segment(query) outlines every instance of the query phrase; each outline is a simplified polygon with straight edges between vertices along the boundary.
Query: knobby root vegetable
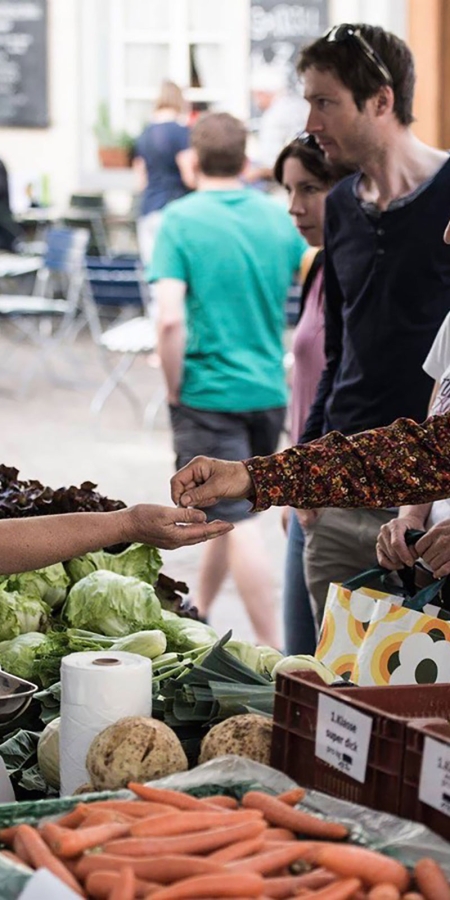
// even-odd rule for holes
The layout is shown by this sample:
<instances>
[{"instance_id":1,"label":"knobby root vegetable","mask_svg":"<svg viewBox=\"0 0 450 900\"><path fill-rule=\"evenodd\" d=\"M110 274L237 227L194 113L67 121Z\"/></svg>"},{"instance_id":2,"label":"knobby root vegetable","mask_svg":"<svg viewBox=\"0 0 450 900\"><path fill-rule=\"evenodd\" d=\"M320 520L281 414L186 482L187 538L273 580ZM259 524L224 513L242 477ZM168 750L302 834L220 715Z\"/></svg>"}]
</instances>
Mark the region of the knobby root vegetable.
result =
<instances>
[{"instance_id":1,"label":"knobby root vegetable","mask_svg":"<svg viewBox=\"0 0 450 900\"><path fill-rule=\"evenodd\" d=\"M290 807L273 796L257 791L250 791L245 794L241 804L246 808L259 809L270 823L276 826L289 829L296 833L327 840L344 840L348 835L348 829L342 824L322 820L310 814Z\"/></svg>"},{"instance_id":2,"label":"knobby root vegetable","mask_svg":"<svg viewBox=\"0 0 450 900\"><path fill-rule=\"evenodd\" d=\"M423 858L417 862L414 868L414 877L420 891L426 900L450 900L450 885L442 869L435 860L428 858Z\"/></svg>"},{"instance_id":3,"label":"knobby root vegetable","mask_svg":"<svg viewBox=\"0 0 450 900\"><path fill-rule=\"evenodd\" d=\"M212 727L202 740L199 758L199 764L225 754L232 754L253 759L254 761L269 765L270 757L273 722L272 718L253 713L232 716Z\"/></svg>"}]
</instances>

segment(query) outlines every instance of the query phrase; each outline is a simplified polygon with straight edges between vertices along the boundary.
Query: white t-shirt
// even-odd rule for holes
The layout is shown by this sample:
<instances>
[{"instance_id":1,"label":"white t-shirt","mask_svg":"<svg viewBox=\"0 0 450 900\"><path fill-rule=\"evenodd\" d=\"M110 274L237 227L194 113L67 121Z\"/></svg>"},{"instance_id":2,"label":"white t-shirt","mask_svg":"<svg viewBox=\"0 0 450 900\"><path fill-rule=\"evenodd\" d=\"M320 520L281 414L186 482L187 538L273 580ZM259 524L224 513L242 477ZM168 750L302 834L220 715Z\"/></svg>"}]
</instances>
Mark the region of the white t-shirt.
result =
<instances>
[{"instance_id":1,"label":"white t-shirt","mask_svg":"<svg viewBox=\"0 0 450 900\"><path fill-rule=\"evenodd\" d=\"M423 365L424 371L440 384L438 391L430 411L430 415L441 415L450 412L450 313L449 313L440 328L429 353ZM450 498L433 502L427 522L427 529L439 522L450 518Z\"/></svg>"}]
</instances>

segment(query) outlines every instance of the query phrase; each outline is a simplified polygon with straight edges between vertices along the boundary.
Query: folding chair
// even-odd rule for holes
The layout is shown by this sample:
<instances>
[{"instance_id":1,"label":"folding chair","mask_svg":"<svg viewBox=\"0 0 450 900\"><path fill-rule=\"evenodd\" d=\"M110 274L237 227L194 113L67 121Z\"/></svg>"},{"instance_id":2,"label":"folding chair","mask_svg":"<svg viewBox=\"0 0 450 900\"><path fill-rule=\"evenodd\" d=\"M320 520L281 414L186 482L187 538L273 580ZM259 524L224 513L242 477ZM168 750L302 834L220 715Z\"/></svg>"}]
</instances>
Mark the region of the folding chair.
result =
<instances>
[{"instance_id":1,"label":"folding chair","mask_svg":"<svg viewBox=\"0 0 450 900\"><path fill-rule=\"evenodd\" d=\"M77 314L82 282L82 266L88 239L88 231L81 229L76 230L52 228L47 232L46 249L40 266L35 277L32 295L0 294L0 321L7 322L13 327L14 346L26 340L35 346L37 354L31 366L22 371L20 378L22 385L20 392L23 396L37 369L42 363L48 371L48 358L50 354L70 332Z\"/></svg>"}]
</instances>

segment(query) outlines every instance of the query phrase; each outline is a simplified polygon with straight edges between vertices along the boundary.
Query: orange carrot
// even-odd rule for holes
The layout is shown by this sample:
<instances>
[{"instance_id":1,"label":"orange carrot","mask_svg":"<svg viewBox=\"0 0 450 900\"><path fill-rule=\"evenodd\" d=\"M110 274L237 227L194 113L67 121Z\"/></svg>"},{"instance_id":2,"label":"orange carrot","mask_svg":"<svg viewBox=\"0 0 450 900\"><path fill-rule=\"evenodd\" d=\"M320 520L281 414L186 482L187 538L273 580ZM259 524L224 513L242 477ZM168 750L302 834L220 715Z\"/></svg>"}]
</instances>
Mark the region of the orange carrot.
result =
<instances>
[{"instance_id":1,"label":"orange carrot","mask_svg":"<svg viewBox=\"0 0 450 900\"><path fill-rule=\"evenodd\" d=\"M420 891L426 900L449 900L450 896L450 886L446 876L439 864L430 858L423 858L417 862L414 868L414 874L415 880Z\"/></svg>"},{"instance_id":2,"label":"orange carrot","mask_svg":"<svg viewBox=\"0 0 450 900\"><path fill-rule=\"evenodd\" d=\"M267 849L260 853L237 862L230 863L228 867L230 871L237 872L255 872L264 875L275 873L287 866L291 865L295 862L302 860L309 862L315 859L318 851L319 844L311 841L299 841L285 844L277 844L272 848Z\"/></svg>"},{"instance_id":3,"label":"orange carrot","mask_svg":"<svg viewBox=\"0 0 450 900\"><path fill-rule=\"evenodd\" d=\"M251 874L245 875L227 875L224 879L223 875L207 875L183 880L174 885L160 890L153 895L154 900L193 900L199 900L199 898L215 898L258 897L262 892L264 883L261 877Z\"/></svg>"},{"instance_id":4,"label":"orange carrot","mask_svg":"<svg viewBox=\"0 0 450 900\"><path fill-rule=\"evenodd\" d=\"M260 851L264 844L264 833L254 838L246 840L242 840L225 846L209 854L209 858L217 863L223 864L252 855Z\"/></svg>"},{"instance_id":5,"label":"orange carrot","mask_svg":"<svg viewBox=\"0 0 450 900\"><path fill-rule=\"evenodd\" d=\"M74 809L58 818L57 823L60 827L74 828L78 827L83 820L86 814L91 808L91 804L83 804L79 803Z\"/></svg>"},{"instance_id":6,"label":"orange carrot","mask_svg":"<svg viewBox=\"0 0 450 900\"><path fill-rule=\"evenodd\" d=\"M301 801L304 797L306 792L304 788L297 787L279 794L277 799L281 802L285 803L290 806L294 806Z\"/></svg>"},{"instance_id":7,"label":"orange carrot","mask_svg":"<svg viewBox=\"0 0 450 900\"><path fill-rule=\"evenodd\" d=\"M283 828L272 827L268 829L265 838L266 842L281 841L289 841L296 840L296 836L293 831Z\"/></svg>"},{"instance_id":8,"label":"orange carrot","mask_svg":"<svg viewBox=\"0 0 450 900\"><path fill-rule=\"evenodd\" d=\"M363 883L372 886L388 882L394 885L402 892L408 888L410 881L409 875L405 867L395 860L375 851L360 847L347 844L338 846L331 844L324 843L317 845L317 850L315 861L317 865L325 867L343 878L356 877L361 879Z\"/></svg>"},{"instance_id":9,"label":"orange carrot","mask_svg":"<svg viewBox=\"0 0 450 900\"><path fill-rule=\"evenodd\" d=\"M2 850L0 853L0 857L12 862L16 865L25 866L30 871L29 867L17 854L10 850Z\"/></svg>"},{"instance_id":10,"label":"orange carrot","mask_svg":"<svg viewBox=\"0 0 450 900\"><path fill-rule=\"evenodd\" d=\"M83 820L79 824L78 828L83 829L87 827L91 827L95 825L99 825L111 823L118 823L131 825L136 823L136 818L115 811L111 809L105 810L96 810L94 809L87 813ZM60 825L59 821L55 823ZM153 819L156 817L150 817Z\"/></svg>"},{"instance_id":11,"label":"orange carrot","mask_svg":"<svg viewBox=\"0 0 450 900\"><path fill-rule=\"evenodd\" d=\"M169 804L178 809L189 810L195 810L204 809L208 804L204 801L181 792L173 790L152 787L148 785L144 785L134 782L130 782L127 787L134 792L137 796L146 801Z\"/></svg>"},{"instance_id":12,"label":"orange carrot","mask_svg":"<svg viewBox=\"0 0 450 900\"><path fill-rule=\"evenodd\" d=\"M258 811L248 810L237 811L230 816L229 811L203 809L199 811L176 811L170 814L141 820L135 823L130 829L130 833L135 837L168 836L180 834L187 834L205 830L211 828L228 827L231 823L236 824L255 820L253 813Z\"/></svg>"},{"instance_id":13,"label":"orange carrot","mask_svg":"<svg viewBox=\"0 0 450 900\"><path fill-rule=\"evenodd\" d=\"M274 797L259 791L250 791L244 795L242 805L247 808L260 809L263 813L267 821L276 826L286 828L298 833L327 840L342 840L348 836L348 829L341 823L327 822L305 812L290 807L286 804Z\"/></svg>"},{"instance_id":14,"label":"orange carrot","mask_svg":"<svg viewBox=\"0 0 450 900\"><path fill-rule=\"evenodd\" d=\"M7 827L0 830L0 842L5 845L9 847L13 846L14 839L17 833L18 826L10 826L12 827Z\"/></svg>"},{"instance_id":15,"label":"orange carrot","mask_svg":"<svg viewBox=\"0 0 450 900\"><path fill-rule=\"evenodd\" d=\"M109 840L123 836L129 832L129 824L117 823L109 823L76 830L62 828L54 823L48 822L43 827L41 831L42 836L51 849L58 857L69 858L78 856L86 850L105 844Z\"/></svg>"},{"instance_id":16,"label":"orange carrot","mask_svg":"<svg viewBox=\"0 0 450 900\"><path fill-rule=\"evenodd\" d=\"M357 878L348 878L334 883L317 891L315 891L313 895L316 900L349 900L354 897L355 894L361 886L361 881Z\"/></svg>"},{"instance_id":17,"label":"orange carrot","mask_svg":"<svg viewBox=\"0 0 450 900\"><path fill-rule=\"evenodd\" d=\"M202 874L215 874L219 872L224 873L225 868L207 859L183 855L164 855L157 858L139 857L126 859L127 864L131 865L137 877L146 880L157 882L163 884L170 884L179 880ZM105 853L91 853L83 856L77 864L77 876L83 881L89 873L101 870L105 870L119 872L123 867L125 862L124 857Z\"/></svg>"},{"instance_id":18,"label":"orange carrot","mask_svg":"<svg viewBox=\"0 0 450 900\"><path fill-rule=\"evenodd\" d=\"M131 866L125 866L119 874L119 877L109 896L109 900L134 900L135 896L135 891L136 885L134 872Z\"/></svg>"},{"instance_id":19,"label":"orange carrot","mask_svg":"<svg viewBox=\"0 0 450 900\"><path fill-rule=\"evenodd\" d=\"M83 809L90 812L95 808L96 810L105 809L113 810L132 817L133 818L147 818L153 815L168 814L166 813L175 811L175 807L165 803L147 802L136 799L137 800L114 800L98 801L88 804L79 804Z\"/></svg>"},{"instance_id":20,"label":"orange carrot","mask_svg":"<svg viewBox=\"0 0 450 900\"><path fill-rule=\"evenodd\" d=\"M299 875L290 875L268 878L265 879L264 886L265 894L271 898L277 898L277 900L284 900L284 898L290 898L293 894L297 895L297 891L303 888L311 890L316 890L327 886L336 881L336 876L323 869L318 869L314 871Z\"/></svg>"},{"instance_id":21,"label":"orange carrot","mask_svg":"<svg viewBox=\"0 0 450 900\"><path fill-rule=\"evenodd\" d=\"M397 888L391 884L387 883L384 883L377 885L370 890L368 896L369 900L400 900L400 894Z\"/></svg>"},{"instance_id":22,"label":"orange carrot","mask_svg":"<svg viewBox=\"0 0 450 900\"><path fill-rule=\"evenodd\" d=\"M120 878L120 871L114 872L104 870L100 870L89 874L86 880L86 887L88 895L95 900L109 900L111 892L116 886ZM135 892L134 896L137 898L145 898L153 891L160 890L160 885L139 879L135 875Z\"/></svg>"},{"instance_id":23,"label":"orange carrot","mask_svg":"<svg viewBox=\"0 0 450 900\"><path fill-rule=\"evenodd\" d=\"M412 891L402 895L402 900L424 900L423 894L419 893L415 891Z\"/></svg>"},{"instance_id":24,"label":"orange carrot","mask_svg":"<svg viewBox=\"0 0 450 900\"><path fill-rule=\"evenodd\" d=\"M259 821L247 821L219 828L171 837L125 838L105 843L104 848L106 852L126 856L140 856L166 853L194 855L208 852L238 841L255 837L262 833L266 827L265 822Z\"/></svg>"},{"instance_id":25,"label":"orange carrot","mask_svg":"<svg viewBox=\"0 0 450 900\"><path fill-rule=\"evenodd\" d=\"M30 862L35 869L43 867L47 869L64 883L78 894L83 895L79 885L74 877L65 866L51 851L46 844L37 830L28 825L24 824L18 826L17 833L14 843L14 850L18 856Z\"/></svg>"},{"instance_id":26,"label":"orange carrot","mask_svg":"<svg viewBox=\"0 0 450 900\"><path fill-rule=\"evenodd\" d=\"M210 804L232 810L238 809L239 805L238 801L233 797L226 795L212 795L207 797L199 798L203 804Z\"/></svg>"}]
</instances>

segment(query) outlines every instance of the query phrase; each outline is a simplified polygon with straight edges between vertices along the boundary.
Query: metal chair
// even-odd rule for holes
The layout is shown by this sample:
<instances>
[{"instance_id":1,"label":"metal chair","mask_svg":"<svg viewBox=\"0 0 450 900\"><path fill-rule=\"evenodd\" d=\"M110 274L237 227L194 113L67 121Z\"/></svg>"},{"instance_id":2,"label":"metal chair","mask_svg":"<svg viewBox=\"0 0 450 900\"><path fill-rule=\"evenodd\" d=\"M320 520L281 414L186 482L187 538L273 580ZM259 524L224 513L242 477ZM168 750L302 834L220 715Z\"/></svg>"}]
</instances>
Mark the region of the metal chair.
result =
<instances>
[{"instance_id":1,"label":"metal chair","mask_svg":"<svg viewBox=\"0 0 450 900\"><path fill-rule=\"evenodd\" d=\"M16 344L26 339L36 346L39 355L30 369L22 373L21 382L27 384L31 381L37 366L41 363L47 365L49 353L67 336L76 318L79 306L82 282L83 264L89 235L86 229L75 229L51 228L47 233L45 252L35 278L32 295L0 294L0 321L7 322L13 326ZM54 322L58 323L55 331Z\"/></svg>"}]
</instances>

